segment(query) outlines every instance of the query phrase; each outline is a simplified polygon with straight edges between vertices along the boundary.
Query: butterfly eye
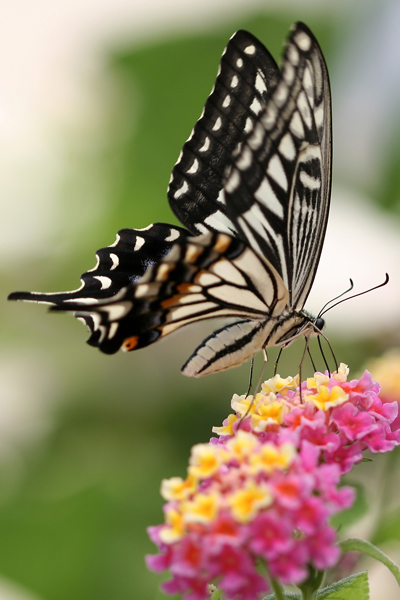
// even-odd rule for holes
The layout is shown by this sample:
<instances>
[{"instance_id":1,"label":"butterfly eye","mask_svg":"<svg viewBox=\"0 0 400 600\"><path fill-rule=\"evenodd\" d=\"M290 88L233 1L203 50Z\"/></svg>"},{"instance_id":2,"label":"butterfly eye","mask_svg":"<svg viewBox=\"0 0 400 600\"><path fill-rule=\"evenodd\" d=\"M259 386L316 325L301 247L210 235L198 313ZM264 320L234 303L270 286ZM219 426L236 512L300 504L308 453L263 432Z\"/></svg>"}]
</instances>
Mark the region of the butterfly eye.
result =
<instances>
[{"instance_id":1,"label":"butterfly eye","mask_svg":"<svg viewBox=\"0 0 400 600\"><path fill-rule=\"evenodd\" d=\"M323 318L319 317L315 319L314 324L316 329L320 331L321 331L324 329L325 325L325 321Z\"/></svg>"}]
</instances>

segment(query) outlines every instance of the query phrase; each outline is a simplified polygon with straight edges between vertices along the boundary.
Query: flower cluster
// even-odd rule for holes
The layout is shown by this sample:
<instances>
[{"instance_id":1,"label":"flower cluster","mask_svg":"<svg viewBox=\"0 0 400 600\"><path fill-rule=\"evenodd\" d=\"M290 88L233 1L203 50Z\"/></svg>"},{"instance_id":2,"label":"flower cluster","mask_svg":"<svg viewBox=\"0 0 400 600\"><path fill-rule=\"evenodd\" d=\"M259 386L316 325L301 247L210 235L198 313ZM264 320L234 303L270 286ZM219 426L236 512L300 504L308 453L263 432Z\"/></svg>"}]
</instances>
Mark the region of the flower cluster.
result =
<instances>
[{"instance_id":1,"label":"flower cluster","mask_svg":"<svg viewBox=\"0 0 400 600\"><path fill-rule=\"evenodd\" d=\"M169 594L180 593L187 600L202 600L208 597L208 584L215 581L228 599L255 600L268 590L267 580L259 574L260 563L269 575L282 583L299 584L307 578L309 566L321 571L336 563L340 552L336 545L336 531L327 523L331 516L352 505L354 497L352 488L339 487L341 475L362 459L362 451L385 452L400 442L400 431L392 432L391 425L397 414L397 403L383 405L378 396L379 387L366 371L360 380L347 381L348 368L342 364L338 371L331 376L318 373L299 386L298 378L283 379L278 375L264 383L256 396L234 396L232 402L233 414L229 415L222 426L212 429L219 437L193 447L186 479L175 477L163 482L161 492L167 503L165 507L165 524L149 529L150 536L160 550L159 555L147 557L149 567L157 571L170 570L173 578L162 586Z\"/></svg>"}]
</instances>

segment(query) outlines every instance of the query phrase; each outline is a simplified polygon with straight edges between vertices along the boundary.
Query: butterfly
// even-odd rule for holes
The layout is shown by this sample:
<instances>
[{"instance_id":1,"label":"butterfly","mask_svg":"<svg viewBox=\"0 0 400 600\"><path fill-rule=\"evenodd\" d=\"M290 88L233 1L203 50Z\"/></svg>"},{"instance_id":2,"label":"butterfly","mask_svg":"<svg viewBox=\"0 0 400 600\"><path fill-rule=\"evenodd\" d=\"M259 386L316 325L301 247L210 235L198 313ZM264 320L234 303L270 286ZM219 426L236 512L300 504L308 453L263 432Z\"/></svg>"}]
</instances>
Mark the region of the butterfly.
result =
<instances>
[{"instance_id":1,"label":"butterfly","mask_svg":"<svg viewBox=\"0 0 400 600\"><path fill-rule=\"evenodd\" d=\"M281 71L263 44L249 32L239 30L231 37L223 53L215 83L203 110L173 169L168 190L168 198L172 210L184 227L155 223L143 229L122 229L113 245L98 250L96 266L82 275L80 289L57 293L13 292L8 299L50 303L53 310L71 312L86 323L91 333L88 343L109 354L121 349L129 351L145 347L186 325L205 319L224 317L236 319L208 337L194 352L181 370L185 375L197 377L239 365L259 351L272 346L287 346L299 337L319 333L324 320L311 317L303 308L314 280L324 240L329 211L331 182L331 102L328 72L319 44L307 26L299 22L292 27L284 51Z\"/></svg>"}]
</instances>

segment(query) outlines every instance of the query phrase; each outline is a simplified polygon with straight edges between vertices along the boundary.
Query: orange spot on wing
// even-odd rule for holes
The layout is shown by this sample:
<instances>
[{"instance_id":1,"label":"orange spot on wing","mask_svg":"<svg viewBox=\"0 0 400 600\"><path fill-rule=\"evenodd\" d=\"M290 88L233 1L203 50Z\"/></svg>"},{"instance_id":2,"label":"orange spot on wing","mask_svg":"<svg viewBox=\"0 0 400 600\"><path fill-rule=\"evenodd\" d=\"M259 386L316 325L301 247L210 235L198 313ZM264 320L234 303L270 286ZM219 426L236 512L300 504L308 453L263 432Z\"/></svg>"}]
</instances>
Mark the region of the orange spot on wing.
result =
<instances>
[{"instance_id":1,"label":"orange spot on wing","mask_svg":"<svg viewBox=\"0 0 400 600\"><path fill-rule=\"evenodd\" d=\"M167 281L172 270L173 271L174 270L176 265L173 263L169 264L165 263L162 263L158 268L156 276L156 281Z\"/></svg>"},{"instance_id":2,"label":"orange spot on wing","mask_svg":"<svg viewBox=\"0 0 400 600\"><path fill-rule=\"evenodd\" d=\"M185 262L188 263L195 263L199 257L203 254L204 250L204 248L200 246L198 246L194 244L189 244L187 247L185 254Z\"/></svg>"},{"instance_id":3,"label":"orange spot on wing","mask_svg":"<svg viewBox=\"0 0 400 600\"><path fill-rule=\"evenodd\" d=\"M130 351L134 350L137 346L139 342L139 337L137 336L133 336L129 338L128 338L124 341L122 345L122 349L126 351Z\"/></svg>"},{"instance_id":4,"label":"orange spot on wing","mask_svg":"<svg viewBox=\"0 0 400 600\"><path fill-rule=\"evenodd\" d=\"M188 283L182 283L177 286L177 289L181 295L182 294L188 293L193 290L190 288L193 288L192 284Z\"/></svg>"},{"instance_id":5,"label":"orange spot on wing","mask_svg":"<svg viewBox=\"0 0 400 600\"><path fill-rule=\"evenodd\" d=\"M214 249L221 254L225 252L230 245L233 239L226 235L222 234L221 233L218 237L216 242L214 246Z\"/></svg>"},{"instance_id":6,"label":"orange spot on wing","mask_svg":"<svg viewBox=\"0 0 400 600\"><path fill-rule=\"evenodd\" d=\"M181 294L177 294L161 302L161 306L164 308L168 308L177 304L179 304L179 301L182 296Z\"/></svg>"}]
</instances>

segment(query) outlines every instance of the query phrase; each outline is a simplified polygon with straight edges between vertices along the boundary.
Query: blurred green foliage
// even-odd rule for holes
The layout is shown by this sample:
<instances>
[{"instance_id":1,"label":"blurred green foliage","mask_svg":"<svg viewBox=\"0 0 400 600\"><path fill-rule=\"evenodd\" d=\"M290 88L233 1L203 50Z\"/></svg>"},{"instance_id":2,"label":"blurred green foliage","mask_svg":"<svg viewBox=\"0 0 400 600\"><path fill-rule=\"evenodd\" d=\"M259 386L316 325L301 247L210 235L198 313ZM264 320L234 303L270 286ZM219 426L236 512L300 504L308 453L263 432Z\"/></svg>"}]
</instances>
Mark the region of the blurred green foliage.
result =
<instances>
[{"instance_id":1,"label":"blurred green foliage","mask_svg":"<svg viewBox=\"0 0 400 600\"><path fill-rule=\"evenodd\" d=\"M36 378L46 381L51 373L48 396L54 396L54 406L48 410L53 423L49 434L17 449L15 457L0 464L0 532L0 574L19 583L44 600L123 600L165 597L157 589L159 578L145 569L143 555L155 551L146 534L146 527L162 520L159 486L162 478L184 474L190 446L209 439L212 425L219 425L229 412L232 392L243 393L247 386L248 366L199 381L187 380L179 375L179 367L204 335L204 325L181 333L137 354L105 356L83 344L81 326L68 316L46 315L43 307L13 306L7 308L6 332L11 355L37 358ZM99 145L86 161L80 157L80 170L88 169L103 189L105 201L77 245L67 254L46 260L32 259L24 281L20 272L17 280L4 282L8 291L22 286L47 289L69 289L77 281L77 274L90 267L95 248L111 243L117 230L124 227L143 227L154 221L176 222L169 209L165 191L172 167L201 110L213 83L222 50L235 29L246 28L261 39L278 59L289 25L303 16L292 11L284 15L262 14L200 34L175 37L124 50L114 48L105 58L105 77L113 92ZM335 347L339 356L357 369L372 352L374 341ZM328 57L336 24L334 20L307 19ZM397 510L380 530L379 542L393 536L400 540L400 518ZM295 347L286 352L282 362L282 374L296 373L300 350ZM365 509L365 503L361 502L360 515Z\"/></svg>"}]
</instances>

